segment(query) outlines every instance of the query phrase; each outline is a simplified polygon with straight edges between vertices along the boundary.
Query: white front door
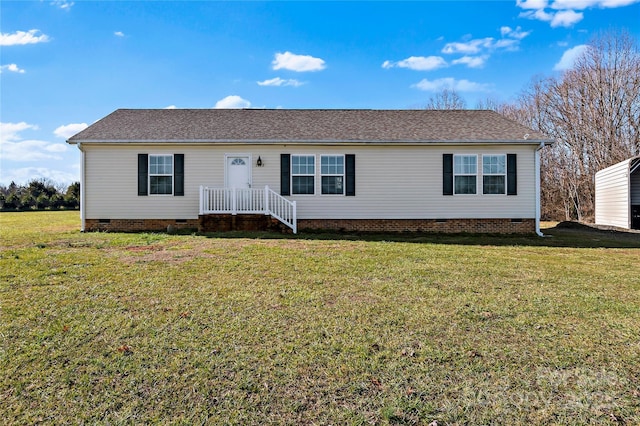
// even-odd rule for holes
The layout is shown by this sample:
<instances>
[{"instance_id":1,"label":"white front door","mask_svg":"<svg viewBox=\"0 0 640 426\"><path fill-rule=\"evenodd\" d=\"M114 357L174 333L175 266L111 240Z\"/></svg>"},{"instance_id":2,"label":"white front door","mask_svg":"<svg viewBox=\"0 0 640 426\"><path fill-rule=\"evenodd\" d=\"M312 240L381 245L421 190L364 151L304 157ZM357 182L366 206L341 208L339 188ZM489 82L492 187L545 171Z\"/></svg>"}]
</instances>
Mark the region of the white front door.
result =
<instances>
[{"instance_id":1,"label":"white front door","mask_svg":"<svg viewBox=\"0 0 640 426\"><path fill-rule=\"evenodd\" d=\"M251 184L250 165L251 165L249 156L227 156L226 159L227 187L232 188L250 188Z\"/></svg>"}]
</instances>

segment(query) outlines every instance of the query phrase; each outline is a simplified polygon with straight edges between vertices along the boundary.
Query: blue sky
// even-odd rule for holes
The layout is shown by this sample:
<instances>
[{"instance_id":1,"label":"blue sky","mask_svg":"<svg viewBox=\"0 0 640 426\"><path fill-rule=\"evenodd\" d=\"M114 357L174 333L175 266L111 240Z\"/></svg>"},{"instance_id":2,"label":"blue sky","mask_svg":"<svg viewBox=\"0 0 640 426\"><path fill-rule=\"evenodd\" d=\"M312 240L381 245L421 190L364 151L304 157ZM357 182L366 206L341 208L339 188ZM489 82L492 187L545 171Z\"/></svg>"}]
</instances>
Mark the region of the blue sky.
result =
<instances>
[{"instance_id":1,"label":"blue sky","mask_svg":"<svg viewBox=\"0 0 640 426\"><path fill-rule=\"evenodd\" d=\"M328 2L98 1L1 1L0 6L0 144L0 184L25 183L34 178L46 178L65 185L79 179L79 152L65 143L66 138L118 108L346 108L407 109L424 107L430 97L444 88L455 89L472 109L480 99L514 100L535 76L554 76L571 65L572 59L599 31L624 28L640 39L640 0L527 0L495 1Z\"/></svg>"}]
</instances>

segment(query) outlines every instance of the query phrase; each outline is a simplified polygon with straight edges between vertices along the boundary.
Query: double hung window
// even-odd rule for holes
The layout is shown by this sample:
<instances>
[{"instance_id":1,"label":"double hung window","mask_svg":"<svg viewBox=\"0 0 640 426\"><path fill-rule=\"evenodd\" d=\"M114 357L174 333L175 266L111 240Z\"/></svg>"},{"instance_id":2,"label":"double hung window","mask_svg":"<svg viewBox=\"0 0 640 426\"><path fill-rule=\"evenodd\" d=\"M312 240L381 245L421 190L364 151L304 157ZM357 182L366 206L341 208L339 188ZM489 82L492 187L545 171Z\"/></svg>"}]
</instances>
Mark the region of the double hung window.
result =
<instances>
[{"instance_id":1,"label":"double hung window","mask_svg":"<svg viewBox=\"0 0 640 426\"><path fill-rule=\"evenodd\" d=\"M335 194L340 195L344 194L344 175L345 171L344 160L345 157L341 155L321 155L321 194Z\"/></svg>"},{"instance_id":2,"label":"double hung window","mask_svg":"<svg viewBox=\"0 0 640 426\"><path fill-rule=\"evenodd\" d=\"M149 193L153 195L173 195L173 155L149 155Z\"/></svg>"},{"instance_id":3,"label":"double hung window","mask_svg":"<svg viewBox=\"0 0 640 426\"><path fill-rule=\"evenodd\" d=\"M507 169L506 164L506 155L483 155L482 159L483 163L482 173L483 177L483 194L505 194L506 190L506 173Z\"/></svg>"},{"instance_id":4,"label":"double hung window","mask_svg":"<svg viewBox=\"0 0 640 426\"><path fill-rule=\"evenodd\" d=\"M291 155L291 174L292 194L315 194L315 155Z\"/></svg>"},{"instance_id":5,"label":"double hung window","mask_svg":"<svg viewBox=\"0 0 640 426\"><path fill-rule=\"evenodd\" d=\"M457 194L477 194L477 155L454 155L453 159L454 193Z\"/></svg>"}]
</instances>

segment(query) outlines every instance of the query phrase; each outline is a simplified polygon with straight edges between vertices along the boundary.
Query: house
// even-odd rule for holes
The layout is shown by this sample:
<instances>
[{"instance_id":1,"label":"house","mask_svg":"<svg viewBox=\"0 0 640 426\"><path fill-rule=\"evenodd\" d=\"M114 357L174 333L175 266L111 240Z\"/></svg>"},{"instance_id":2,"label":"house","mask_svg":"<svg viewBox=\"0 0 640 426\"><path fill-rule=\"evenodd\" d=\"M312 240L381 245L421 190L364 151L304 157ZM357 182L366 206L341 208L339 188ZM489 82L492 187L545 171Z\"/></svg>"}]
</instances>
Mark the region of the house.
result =
<instances>
[{"instance_id":1,"label":"house","mask_svg":"<svg viewBox=\"0 0 640 426\"><path fill-rule=\"evenodd\" d=\"M597 172L595 176L595 224L600 225L612 226L627 229L640 229L640 156L636 156L606 168Z\"/></svg>"},{"instance_id":2,"label":"house","mask_svg":"<svg viewBox=\"0 0 640 426\"><path fill-rule=\"evenodd\" d=\"M309 229L394 232L415 231L426 232L539 233L539 152L553 140L492 111L476 110L365 110L207 109L119 109L68 139L81 150L81 229L122 231L163 230L171 227L216 230L260 228L278 223L295 231Z\"/></svg>"}]
</instances>

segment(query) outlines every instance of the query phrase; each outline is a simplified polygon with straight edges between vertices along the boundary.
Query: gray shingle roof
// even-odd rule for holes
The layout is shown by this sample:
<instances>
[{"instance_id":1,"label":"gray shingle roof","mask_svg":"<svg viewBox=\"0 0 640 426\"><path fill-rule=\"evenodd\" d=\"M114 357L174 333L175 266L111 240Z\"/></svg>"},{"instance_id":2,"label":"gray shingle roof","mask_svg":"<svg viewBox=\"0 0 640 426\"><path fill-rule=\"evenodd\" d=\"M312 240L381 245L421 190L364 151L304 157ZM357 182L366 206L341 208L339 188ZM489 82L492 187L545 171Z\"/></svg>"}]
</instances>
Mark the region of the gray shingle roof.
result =
<instances>
[{"instance_id":1,"label":"gray shingle roof","mask_svg":"<svg viewBox=\"0 0 640 426\"><path fill-rule=\"evenodd\" d=\"M489 142L552 143L550 138L508 119L493 111L479 110L347 110L329 109L319 110L247 109L119 109L70 138L68 143L97 142L240 142L262 143L295 142L412 143L465 142Z\"/></svg>"}]
</instances>

